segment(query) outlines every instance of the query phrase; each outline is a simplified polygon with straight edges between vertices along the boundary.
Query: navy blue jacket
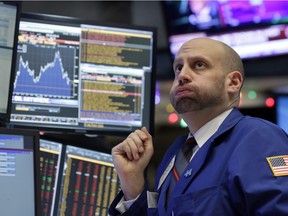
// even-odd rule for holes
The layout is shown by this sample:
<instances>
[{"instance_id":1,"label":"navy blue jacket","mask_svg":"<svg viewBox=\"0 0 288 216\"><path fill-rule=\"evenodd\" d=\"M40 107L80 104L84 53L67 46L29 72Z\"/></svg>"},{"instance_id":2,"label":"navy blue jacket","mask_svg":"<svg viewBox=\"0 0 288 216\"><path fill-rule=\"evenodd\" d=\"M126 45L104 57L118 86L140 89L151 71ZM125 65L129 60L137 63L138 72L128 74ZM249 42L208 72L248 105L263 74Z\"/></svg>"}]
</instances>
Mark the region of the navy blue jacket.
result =
<instances>
[{"instance_id":1,"label":"navy blue jacket","mask_svg":"<svg viewBox=\"0 0 288 216\"><path fill-rule=\"evenodd\" d=\"M157 208L148 208L146 190L140 196L124 215L156 215L162 216L166 215L213 216L232 216L237 215L248 216L252 215L271 216L288 216L288 175L275 177L266 158L274 156L281 156L288 155L288 136L284 131L274 124L264 120L247 116L243 116L238 109L234 109L227 117L214 135L201 147L180 178L172 193L170 200L165 208L167 192L172 174L171 171L161 185L159 181L169 163L177 153L188 136L180 137L170 146L163 159L157 171L155 189L159 194ZM110 215L118 215L115 207L123 194L120 192L109 208Z\"/></svg>"}]
</instances>

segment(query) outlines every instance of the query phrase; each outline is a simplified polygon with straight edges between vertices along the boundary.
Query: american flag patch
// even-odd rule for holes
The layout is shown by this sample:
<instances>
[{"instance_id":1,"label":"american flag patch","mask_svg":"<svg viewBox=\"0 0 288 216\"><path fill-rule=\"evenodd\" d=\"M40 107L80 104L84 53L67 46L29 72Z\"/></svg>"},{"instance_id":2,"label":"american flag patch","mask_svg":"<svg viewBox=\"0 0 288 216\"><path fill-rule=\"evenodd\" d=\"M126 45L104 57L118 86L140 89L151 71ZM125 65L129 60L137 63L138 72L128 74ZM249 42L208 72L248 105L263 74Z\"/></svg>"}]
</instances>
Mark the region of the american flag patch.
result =
<instances>
[{"instance_id":1,"label":"american flag patch","mask_svg":"<svg viewBox=\"0 0 288 216\"><path fill-rule=\"evenodd\" d=\"M288 176L288 155L281 155L283 156L278 156L268 157L266 158L275 177L276 176Z\"/></svg>"}]
</instances>

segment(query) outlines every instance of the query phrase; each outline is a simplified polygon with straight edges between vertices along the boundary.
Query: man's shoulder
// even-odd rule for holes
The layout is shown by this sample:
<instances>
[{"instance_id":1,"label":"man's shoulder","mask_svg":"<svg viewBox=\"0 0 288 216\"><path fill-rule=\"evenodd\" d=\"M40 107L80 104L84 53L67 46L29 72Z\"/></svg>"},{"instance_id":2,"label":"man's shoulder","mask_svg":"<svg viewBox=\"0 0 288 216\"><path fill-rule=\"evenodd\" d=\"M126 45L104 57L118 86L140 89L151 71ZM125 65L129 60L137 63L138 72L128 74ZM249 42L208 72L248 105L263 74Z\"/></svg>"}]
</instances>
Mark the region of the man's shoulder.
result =
<instances>
[{"instance_id":1,"label":"man's shoulder","mask_svg":"<svg viewBox=\"0 0 288 216\"><path fill-rule=\"evenodd\" d=\"M231 136L239 141L245 139L255 139L255 137L259 137L256 139L266 139L270 137L269 139L273 137L277 137L277 139L281 139L287 141L287 134L284 130L274 123L264 119L250 116L246 115L242 115L236 108L225 120L216 133L214 137Z\"/></svg>"},{"instance_id":2,"label":"man's shoulder","mask_svg":"<svg viewBox=\"0 0 288 216\"><path fill-rule=\"evenodd\" d=\"M243 127L248 130L249 129L257 127L260 128L258 127L265 129L265 128L270 129L277 129L281 130L281 128L279 126L272 122L262 118L250 116L248 115L243 115L240 110L239 110L235 108L227 118L226 124L230 124L228 123L232 121L232 124L234 124L239 127Z\"/></svg>"},{"instance_id":3,"label":"man's shoulder","mask_svg":"<svg viewBox=\"0 0 288 216\"><path fill-rule=\"evenodd\" d=\"M260 127L264 129L266 128L269 129L273 129L271 128L278 129L282 129L279 126L272 122L264 119L262 118L255 117L251 116L245 116L238 122L242 125L244 125L248 128L253 127Z\"/></svg>"}]
</instances>

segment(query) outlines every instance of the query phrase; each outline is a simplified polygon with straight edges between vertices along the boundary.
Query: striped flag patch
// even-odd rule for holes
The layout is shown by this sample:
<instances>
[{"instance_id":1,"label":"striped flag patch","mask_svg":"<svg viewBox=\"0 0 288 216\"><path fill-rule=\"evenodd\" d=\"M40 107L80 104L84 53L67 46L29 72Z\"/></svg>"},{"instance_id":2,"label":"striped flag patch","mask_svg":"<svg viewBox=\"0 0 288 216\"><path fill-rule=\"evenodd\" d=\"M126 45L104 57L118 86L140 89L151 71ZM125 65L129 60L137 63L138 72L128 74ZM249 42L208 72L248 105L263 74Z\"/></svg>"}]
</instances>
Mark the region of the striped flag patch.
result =
<instances>
[{"instance_id":1,"label":"striped flag patch","mask_svg":"<svg viewBox=\"0 0 288 216\"><path fill-rule=\"evenodd\" d=\"M268 157L266 158L272 171L275 177L276 176L288 176L288 155L280 155L282 156L278 156Z\"/></svg>"}]
</instances>

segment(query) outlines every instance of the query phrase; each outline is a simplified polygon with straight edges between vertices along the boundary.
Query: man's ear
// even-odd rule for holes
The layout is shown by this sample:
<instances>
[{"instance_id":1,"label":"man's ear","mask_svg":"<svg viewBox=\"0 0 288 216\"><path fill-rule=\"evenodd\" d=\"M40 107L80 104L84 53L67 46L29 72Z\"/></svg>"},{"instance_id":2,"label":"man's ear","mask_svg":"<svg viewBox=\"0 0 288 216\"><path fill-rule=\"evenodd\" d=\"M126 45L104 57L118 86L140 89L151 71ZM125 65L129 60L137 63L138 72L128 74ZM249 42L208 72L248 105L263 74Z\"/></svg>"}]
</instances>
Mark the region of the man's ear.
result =
<instances>
[{"instance_id":1,"label":"man's ear","mask_svg":"<svg viewBox=\"0 0 288 216\"><path fill-rule=\"evenodd\" d=\"M240 92L243 82L243 77L241 73L242 72L237 71L233 71L227 74L227 91L230 93Z\"/></svg>"}]
</instances>

